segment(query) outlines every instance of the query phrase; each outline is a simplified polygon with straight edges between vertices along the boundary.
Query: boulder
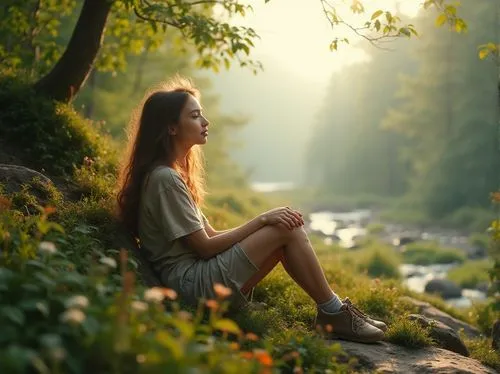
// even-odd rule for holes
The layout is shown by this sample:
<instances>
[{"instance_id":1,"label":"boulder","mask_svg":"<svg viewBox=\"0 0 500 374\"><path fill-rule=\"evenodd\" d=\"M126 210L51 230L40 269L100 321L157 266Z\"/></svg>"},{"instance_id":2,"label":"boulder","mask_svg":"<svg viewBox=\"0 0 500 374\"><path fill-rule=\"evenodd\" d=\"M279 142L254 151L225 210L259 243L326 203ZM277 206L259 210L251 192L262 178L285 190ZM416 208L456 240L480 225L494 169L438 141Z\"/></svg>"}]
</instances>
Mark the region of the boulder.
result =
<instances>
[{"instance_id":1,"label":"boulder","mask_svg":"<svg viewBox=\"0 0 500 374\"><path fill-rule=\"evenodd\" d=\"M401 301L409 303L417 307L418 313L428 318L439 321L443 323L457 332L461 330L470 338L476 338L481 336L480 331L471 325L459 320L440 310L431 305L430 303L421 301L410 297L405 296L401 297Z\"/></svg>"},{"instance_id":2,"label":"boulder","mask_svg":"<svg viewBox=\"0 0 500 374\"><path fill-rule=\"evenodd\" d=\"M469 374L493 374L497 372L493 369L485 366L478 361L461 355L451 351L436 347L429 347L418 349L412 349L396 345L386 342L381 342L373 344L362 344L348 341L332 340L331 343L339 343L345 353L358 359L358 370L361 372L394 373L403 373L408 374L412 373L421 374L433 373L448 374L466 373Z\"/></svg>"},{"instance_id":3,"label":"boulder","mask_svg":"<svg viewBox=\"0 0 500 374\"><path fill-rule=\"evenodd\" d=\"M36 212L36 205L43 206L49 205L56 197L58 193L54 186L53 182L46 176L36 171L23 166L4 164L0 164L0 182L5 193L9 195L23 191L26 191L29 195L34 197L36 201L33 201L31 197L24 193L19 195L15 203L25 207L29 212Z\"/></svg>"},{"instance_id":4,"label":"boulder","mask_svg":"<svg viewBox=\"0 0 500 374\"><path fill-rule=\"evenodd\" d=\"M439 321L427 318L424 316L417 314L411 314L407 317L411 320L415 321L421 326L430 330L430 336L434 341L438 347L455 352L469 358L469 352L467 348L457 332L450 327Z\"/></svg>"},{"instance_id":5,"label":"boulder","mask_svg":"<svg viewBox=\"0 0 500 374\"><path fill-rule=\"evenodd\" d=\"M428 293L435 293L439 294L442 298L446 299L453 298L458 298L462 296L462 291L460 287L452 281L445 279L431 279L426 285L424 291Z\"/></svg>"},{"instance_id":6,"label":"boulder","mask_svg":"<svg viewBox=\"0 0 500 374\"><path fill-rule=\"evenodd\" d=\"M33 183L33 180L37 181L43 185L52 185L52 181L44 175L36 171L23 166L14 165L8 164L0 164L0 182L4 187L7 193L16 192L20 190L20 186L24 184L29 184Z\"/></svg>"}]
</instances>

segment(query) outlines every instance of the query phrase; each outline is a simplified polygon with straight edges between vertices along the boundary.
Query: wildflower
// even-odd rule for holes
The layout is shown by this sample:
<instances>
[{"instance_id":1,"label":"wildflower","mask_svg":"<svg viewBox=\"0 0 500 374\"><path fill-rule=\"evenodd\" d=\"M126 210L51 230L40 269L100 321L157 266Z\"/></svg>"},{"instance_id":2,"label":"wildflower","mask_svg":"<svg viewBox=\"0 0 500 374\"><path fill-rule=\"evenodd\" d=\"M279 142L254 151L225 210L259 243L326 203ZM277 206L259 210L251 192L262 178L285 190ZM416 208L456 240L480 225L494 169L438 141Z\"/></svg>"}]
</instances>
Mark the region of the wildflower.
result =
<instances>
[{"instance_id":1,"label":"wildflower","mask_svg":"<svg viewBox=\"0 0 500 374\"><path fill-rule=\"evenodd\" d=\"M4 211L9 210L12 204L11 200L8 199L8 198L1 196L0 197L0 211Z\"/></svg>"},{"instance_id":2,"label":"wildflower","mask_svg":"<svg viewBox=\"0 0 500 374\"><path fill-rule=\"evenodd\" d=\"M149 302L154 302L159 303L164 300L165 296L161 288L157 287L154 287L149 289L144 292L144 299Z\"/></svg>"},{"instance_id":3,"label":"wildflower","mask_svg":"<svg viewBox=\"0 0 500 374\"><path fill-rule=\"evenodd\" d=\"M64 323L67 323L73 325L77 325L83 322L86 318L85 314L79 309L76 309L72 308L67 310L60 316L60 320Z\"/></svg>"},{"instance_id":4,"label":"wildflower","mask_svg":"<svg viewBox=\"0 0 500 374\"><path fill-rule=\"evenodd\" d=\"M142 312L147 311L149 305L141 301L139 301L135 300L137 301L132 301L131 305L132 309L138 312Z\"/></svg>"},{"instance_id":5,"label":"wildflower","mask_svg":"<svg viewBox=\"0 0 500 374\"><path fill-rule=\"evenodd\" d=\"M144 363L146 360L146 356L143 354L138 354L136 357L136 361L139 363Z\"/></svg>"},{"instance_id":6,"label":"wildflower","mask_svg":"<svg viewBox=\"0 0 500 374\"><path fill-rule=\"evenodd\" d=\"M331 324L327 324L325 327L326 332L331 333L333 330L333 328Z\"/></svg>"},{"instance_id":7,"label":"wildflower","mask_svg":"<svg viewBox=\"0 0 500 374\"><path fill-rule=\"evenodd\" d=\"M230 349L233 350L237 350L241 347L240 346L237 342L231 342L229 345Z\"/></svg>"},{"instance_id":8,"label":"wildflower","mask_svg":"<svg viewBox=\"0 0 500 374\"><path fill-rule=\"evenodd\" d=\"M52 242L47 241L43 241L39 243L38 250L43 253L48 254L53 254L57 252L57 249L54 243Z\"/></svg>"},{"instance_id":9,"label":"wildflower","mask_svg":"<svg viewBox=\"0 0 500 374\"><path fill-rule=\"evenodd\" d=\"M93 165L94 161L95 160L91 160L93 159L87 156L85 156L83 162L86 167L91 167Z\"/></svg>"},{"instance_id":10,"label":"wildflower","mask_svg":"<svg viewBox=\"0 0 500 374\"><path fill-rule=\"evenodd\" d=\"M297 366L295 368L294 366L293 373L294 374L303 374L303 369L301 367Z\"/></svg>"},{"instance_id":11,"label":"wildflower","mask_svg":"<svg viewBox=\"0 0 500 374\"><path fill-rule=\"evenodd\" d=\"M255 334L250 332L248 333L247 333L245 337L246 337L247 340L252 341L256 341L260 338Z\"/></svg>"},{"instance_id":12,"label":"wildflower","mask_svg":"<svg viewBox=\"0 0 500 374\"><path fill-rule=\"evenodd\" d=\"M267 351L266 351L262 349L254 349L254 353L255 357L262 365L267 366L272 366L273 362L272 358Z\"/></svg>"},{"instance_id":13,"label":"wildflower","mask_svg":"<svg viewBox=\"0 0 500 374\"><path fill-rule=\"evenodd\" d=\"M111 268L116 268L117 266L116 260L110 257L101 257L99 261L103 264Z\"/></svg>"},{"instance_id":14,"label":"wildflower","mask_svg":"<svg viewBox=\"0 0 500 374\"><path fill-rule=\"evenodd\" d=\"M214 290L217 296L223 298L225 298L231 295L232 294L232 290L229 288L219 283L215 283L217 284L214 284Z\"/></svg>"},{"instance_id":15,"label":"wildflower","mask_svg":"<svg viewBox=\"0 0 500 374\"><path fill-rule=\"evenodd\" d=\"M212 299L205 301L205 305L210 309L215 310L213 311L217 310L219 305L217 301Z\"/></svg>"},{"instance_id":16,"label":"wildflower","mask_svg":"<svg viewBox=\"0 0 500 374\"><path fill-rule=\"evenodd\" d=\"M175 300L177 297L177 292L175 290L167 288L163 288L162 291L164 296L169 299L171 300Z\"/></svg>"},{"instance_id":17,"label":"wildflower","mask_svg":"<svg viewBox=\"0 0 500 374\"><path fill-rule=\"evenodd\" d=\"M241 357L245 359L252 359L254 355L252 354L254 353L247 351L243 351L245 352L241 352Z\"/></svg>"},{"instance_id":18,"label":"wildflower","mask_svg":"<svg viewBox=\"0 0 500 374\"><path fill-rule=\"evenodd\" d=\"M89 303L89 301L87 297L82 295L75 295L67 300L66 303L66 308L76 308L83 309L88 307Z\"/></svg>"},{"instance_id":19,"label":"wildflower","mask_svg":"<svg viewBox=\"0 0 500 374\"><path fill-rule=\"evenodd\" d=\"M56 208L52 206L48 206L44 208L44 213L48 215L52 214L56 212Z\"/></svg>"}]
</instances>

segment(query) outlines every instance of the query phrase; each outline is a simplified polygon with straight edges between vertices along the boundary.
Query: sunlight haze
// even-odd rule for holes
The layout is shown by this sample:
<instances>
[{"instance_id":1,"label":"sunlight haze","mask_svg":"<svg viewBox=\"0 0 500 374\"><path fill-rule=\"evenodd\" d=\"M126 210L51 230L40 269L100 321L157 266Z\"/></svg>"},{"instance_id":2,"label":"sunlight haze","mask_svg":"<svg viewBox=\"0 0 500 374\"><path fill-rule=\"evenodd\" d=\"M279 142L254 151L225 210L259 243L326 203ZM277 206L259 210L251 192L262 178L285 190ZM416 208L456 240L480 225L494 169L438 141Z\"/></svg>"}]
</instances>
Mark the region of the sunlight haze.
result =
<instances>
[{"instance_id":1,"label":"sunlight haze","mask_svg":"<svg viewBox=\"0 0 500 374\"><path fill-rule=\"evenodd\" d=\"M216 93L220 95L222 104L228 112L245 115L250 118L248 125L235 138L237 143L231 156L246 168L252 170L253 180L260 181L299 182L302 178L304 153L316 113L320 107L332 73L354 63L368 61L368 55L355 45L362 39L340 27L333 30L323 12L320 1L300 0L273 0L266 4L262 1L251 1L254 10L244 18L232 20L237 24L254 28L260 37L252 53L253 58L263 63L264 71L255 76L247 69L233 66L230 70L211 75ZM346 6L341 7L349 22L360 24L377 9L395 11L395 1L381 1L366 2L366 13L355 17ZM413 0L399 1L401 11L414 16L421 2ZM329 46L335 35L348 36L351 45L341 44L338 51L330 51ZM286 167L287 163L294 163L293 173ZM277 142L279 153L274 151ZM289 130L281 131L284 125Z\"/></svg>"}]
</instances>

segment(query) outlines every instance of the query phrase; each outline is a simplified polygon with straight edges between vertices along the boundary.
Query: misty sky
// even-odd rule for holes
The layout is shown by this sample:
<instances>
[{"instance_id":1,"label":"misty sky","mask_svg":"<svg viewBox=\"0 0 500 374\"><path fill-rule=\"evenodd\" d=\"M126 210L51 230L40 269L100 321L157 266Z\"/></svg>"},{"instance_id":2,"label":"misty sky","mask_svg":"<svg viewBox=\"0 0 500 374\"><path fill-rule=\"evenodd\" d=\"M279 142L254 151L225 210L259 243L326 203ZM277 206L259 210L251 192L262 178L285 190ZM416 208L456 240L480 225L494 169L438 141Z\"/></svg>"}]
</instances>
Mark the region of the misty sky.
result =
<instances>
[{"instance_id":1,"label":"misty sky","mask_svg":"<svg viewBox=\"0 0 500 374\"><path fill-rule=\"evenodd\" d=\"M250 2L255 10L243 19L233 22L254 28L261 37L252 53L252 57L264 63L265 71L255 76L247 70L236 67L211 76L215 87L214 92L221 96L222 109L227 113L244 115L250 118L248 125L234 137L238 145L231 150L231 156L246 168L252 169L252 181L301 181L306 144L314 124L314 116L322 105L328 83L333 72L353 63L369 60L366 54L355 46L357 37L340 28L334 31L350 37L351 45L342 45L337 52L330 52L329 45L335 34L323 13L320 0L272 0L266 4L261 0ZM390 9L394 4L392 0L365 1L365 5L371 4L366 14L357 19L347 11L343 13L349 15L350 22L366 20L375 9ZM413 15L421 2L417 0L402 0L399 9ZM293 162L294 168L286 167Z\"/></svg>"}]
</instances>

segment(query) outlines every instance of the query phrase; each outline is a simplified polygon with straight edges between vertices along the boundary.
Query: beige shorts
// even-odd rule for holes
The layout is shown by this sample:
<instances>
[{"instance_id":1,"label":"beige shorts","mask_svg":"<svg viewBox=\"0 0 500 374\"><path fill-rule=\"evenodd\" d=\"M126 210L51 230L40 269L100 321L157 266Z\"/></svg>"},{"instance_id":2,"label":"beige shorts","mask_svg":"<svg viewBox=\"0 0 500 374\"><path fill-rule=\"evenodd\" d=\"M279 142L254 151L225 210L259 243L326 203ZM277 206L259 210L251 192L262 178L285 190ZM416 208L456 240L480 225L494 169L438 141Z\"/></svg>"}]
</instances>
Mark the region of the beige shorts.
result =
<instances>
[{"instance_id":1,"label":"beige shorts","mask_svg":"<svg viewBox=\"0 0 500 374\"><path fill-rule=\"evenodd\" d=\"M191 265L186 271L180 281L179 288L180 295L183 300L193 305L197 305L199 299L215 299L216 297L213 287L214 284L219 283L224 285L232 290L232 294L229 298L232 308L239 308L248 302L247 296L241 293L241 288L258 270L257 266L253 264L239 244L237 243L229 249L207 260L198 260Z\"/></svg>"}]
</instances>

